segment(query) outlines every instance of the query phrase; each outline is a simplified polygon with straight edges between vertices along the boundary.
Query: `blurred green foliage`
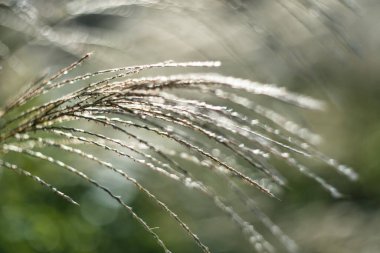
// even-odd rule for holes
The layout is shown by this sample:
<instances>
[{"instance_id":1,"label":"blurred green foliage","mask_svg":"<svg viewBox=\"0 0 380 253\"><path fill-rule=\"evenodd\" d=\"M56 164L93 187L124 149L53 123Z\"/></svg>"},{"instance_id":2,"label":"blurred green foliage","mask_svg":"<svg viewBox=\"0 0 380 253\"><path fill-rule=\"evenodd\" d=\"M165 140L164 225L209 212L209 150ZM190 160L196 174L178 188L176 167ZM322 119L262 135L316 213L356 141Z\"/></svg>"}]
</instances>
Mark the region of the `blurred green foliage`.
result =
<instances>
[{"instance_id":1,"label":"blurred green foliage","mask_svg":"<svg viewBox=\"0 0 380 253\"><path fill-rule=\"evenodd\" d=\"M94 63L87 68L111 67L171 59L192 60L215 59L224 62L221 72L264 82L277 83L294 90L321 98L329 104L326 112L311 112L273 103L277 110L320 134L324 140L320 147L324 152L356 169L361 176L358 182L348 182L326 166L318 165L314 168L347 196L341 200L332 199L320 186L281 163L277 166L289 179L289 187L280 195L281 201L268 200L259 196L261 208L301 246L301 252L358 252L375 253L380 251L380 186L380 85L379 59L380 35L377 31L379 4L375 1L362 1L357 3L361 11L352 13L343 6L325 1L332 18L329 23L316 14L315 20L306 15L307 9L289 6L299 18L313 28L311 32L304 29L297 19L274 1L251 1L227 1L203 3L197 0L192 4L163 2L161 6L126 5L96 12L92 14L84 13L71 16L65 12L71 2L47 4L45 12L41 6L44 1L30 1L39 12L40 18L57 31L65 31L64 36L73 31L80 31L84 37L69 45L80 52L96 51ZM156 243L127 213L91 187L77 179L32 159L18 161L80 202L81 207L70 205L30 180L6 170L0 170L0 252L159 252ZM135 172L192 227L214 252L252 252L250 246L240 231L209 202L188 189L149 177L133 164ZM0 78L0 105L44 68L57 69L69 63L78 55L61 45L44 46L44 40L31 33L16 32L6 25L5 13L0 24L0 41L8 46L9 54L2 54ZM130 186L121 189L124 197L137 213L154 226L173 252L199 252L198 248L174 222L155 205ZM256 218L249 211L239 207L250 221L255 222ZM109 43L99 47L98 41ZM87 170L96 169L84 164ZM9 11L3 5L1 11ZM254 197L257 192L248 192Z\"/></svg>"}]
</instances>

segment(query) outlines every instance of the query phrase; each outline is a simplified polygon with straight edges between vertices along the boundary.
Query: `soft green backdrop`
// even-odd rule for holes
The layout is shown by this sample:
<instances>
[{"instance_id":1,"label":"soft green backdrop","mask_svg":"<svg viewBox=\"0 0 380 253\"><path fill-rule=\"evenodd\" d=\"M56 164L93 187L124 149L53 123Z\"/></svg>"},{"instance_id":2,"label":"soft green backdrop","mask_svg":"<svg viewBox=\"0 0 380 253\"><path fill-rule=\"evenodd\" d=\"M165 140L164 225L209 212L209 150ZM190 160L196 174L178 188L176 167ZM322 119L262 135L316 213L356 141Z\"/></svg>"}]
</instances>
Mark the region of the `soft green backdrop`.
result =
<instances>
[{"instance_id":1,"label":"soft green backdrop","mask_svg":"<svg viewBox=\"0 0 380 253\"><path fill-rule=\"evenodd\" d=\"M337 200L330 197L319 185L280 163L279 168L289 179L289 187L280 194L281 201L270 200L253 191L248 194L256 195L263 210L299 244L302 252L346 253L353 252L375 253L380 251L380 85L380 33L378 29L380 5L378 1L359 1L351 6L348 1L315 1L320 4L304 1L182 1L175 2L163 1L159 4L117 5L107 9L101 8L101 1L25 1L37 16L26 22L29 26L21 25L26 21L19 18L13 21L14 14L8 8L18 0L1 5L0 22L0 52L2 69L0 73L0 105L24 85L48 68L52 71L71 63L76 56L94 50L94 58L75 74L102 68L149 63L171 59L184 61L193 60L222 60L223 66L217 72L269 83L275 83L324 100L328 105L325 112L310 112L270 101L263 102L324 137L319 147L324 152L356 169L360 176L358 182L349 182L326 166L316 165L315 169L345 194L346 198ZM28 159L18 161L81 202L81 207L71 206L30 180L0 169L0 252L159 252L155 242L130 216L101 193L79 180L37 160ZM161 197L173 210L177 211L214 252L251 252L252 249L240 230L203 197L190 190L149 174L135 164L119 159L117 164L132 168L133 173ZM200 252L196 246L171 218L134 189L112 175L96 172L96 178L115 187L135 210L147 221L154 226L173 252ZM62 37L56 37L49 30L44 37L32 28L42 23L50 27ZM238 207L246 217L256 225L255 217L242 207ZM87 171L96 170L94 166L76 162ZM202 171L193 165L184 163L195 171Z\"/></svg>"}]
</instances>

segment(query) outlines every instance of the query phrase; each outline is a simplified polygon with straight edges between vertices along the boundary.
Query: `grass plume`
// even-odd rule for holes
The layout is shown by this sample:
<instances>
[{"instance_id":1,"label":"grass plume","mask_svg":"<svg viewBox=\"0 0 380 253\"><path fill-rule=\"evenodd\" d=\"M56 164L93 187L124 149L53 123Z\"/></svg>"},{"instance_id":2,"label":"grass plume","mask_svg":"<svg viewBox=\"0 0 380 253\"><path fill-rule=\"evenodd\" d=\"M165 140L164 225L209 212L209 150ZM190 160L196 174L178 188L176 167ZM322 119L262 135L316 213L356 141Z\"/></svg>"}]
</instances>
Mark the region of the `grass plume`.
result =
<instances>
[{"instance_id":1,"label":"grass plume","mask_svg":"<svg viewBox=\"0 0 380 253\"><path fill-rule=\"evenodd\" d=\"M319 136L288 120L271 109L257 104L242 95L248 93L273 99L309 110L323 110L323 102L307 96L298 94L277 86L216 74L191 74L143 77L132 77L152 68L211 68L220 66L220 62L178 62L170 61L153 64L103 70L72 77L67 77L73 69L78 67L90 58L91 54L86 54L74 63L52 75L31 85L21 94L14 98L0 111L0 166L31 178L60 197L72 203L77 204L72 198L11 161L7 161L5 154L10 153L32 157L48 162L54 167L66 170L105 192L127 210L136 221L152 236L165 252L171 252L157 233L114 192L77 168L75 164L68 164L57 158L44 153L44 148L51 147L65 153L71 153L86 161L96 163L97 167L108 169L135 185L137 189L155 203L177 222L203 252L210 252L209 248L177 214L154 193L124 170L88 151L86 147L95 147L128 159L150 170L152 175L156 173L205 195L242 230L255 250L259 252L274 252L276 248L247 221L210 185L182 164L169 152L135 133L134 129L165 138L178 144L186 150L184 157L202 166L207 173L216 173L226 179L230 186L270 232L278 239L289 252L298 252L295 243L261 211L251 196L247 195L241 185L246 184L257 189L268 197L279 198L271 189L271 184L281 187L286 186L286 181L280 170L271 164L271 157L281 160L317 182L334 197L343 196L337 189L301 162L305 160L317 160L326 163L353 181L358 177L352 169L330 158L313 147ZM196 98L196 94L201 94L237 105L255 111L264 121L252 118L230 108ZM246 162L249 168L231 164L222 157L227 150ZM53 100L41 103L38 99L64 87L68 87L70 91ZM103 126L110 133L117 134L117 138L100 133L95 126ZM221 150L219 155L209 152L214 147ZM124 136L135 141L137 145L124 141ZM78 122L86 127L74 126ZM257 178L266 179L267 184Z\"/></svg>"}]
</instances>

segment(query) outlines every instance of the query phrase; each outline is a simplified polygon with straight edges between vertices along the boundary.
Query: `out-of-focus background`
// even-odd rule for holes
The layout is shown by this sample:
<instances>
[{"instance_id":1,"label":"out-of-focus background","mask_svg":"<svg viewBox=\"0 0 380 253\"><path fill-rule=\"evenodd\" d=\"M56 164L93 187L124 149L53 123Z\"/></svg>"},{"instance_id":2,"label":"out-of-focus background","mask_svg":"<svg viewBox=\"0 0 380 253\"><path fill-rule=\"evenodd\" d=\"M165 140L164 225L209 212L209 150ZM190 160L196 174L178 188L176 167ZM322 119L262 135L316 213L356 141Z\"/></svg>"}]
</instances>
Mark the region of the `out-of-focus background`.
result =
<instances>
[{"instance_id":1,"label":"out-of-focus background","mask_svg":"<svg viewBox=\"0 0 380 253\"><path fill-rule=\"evenodd\" d=\"M281 201L266 198L255 193L262 210L292 238L298 243L301 252L357 252L374 253L380 251L380 72L380 15L380 2L376 0L317 0L265 0L180 1L118 0L58 1L30 0L18 1L0 1L0 106L32 80L69 64L85 53L94 51L93 58L74 73L121 66L151 63L172 59L179 61L206 60L221 60L222 67L211 71L266 83L274 83L325 101L328 106L324 112L309 111L270 101L259 101L270 106L278 112L319 134L323 138L317 148L357 170L360 176L358 182L350 182L326 166L315 164L313 168L346 195L341 199L334 199L317 184L281 163L277 166L290 183L279 195ZM35 160L20 161L33 169L49 181L74 196L82 204L79 208L68 204L32 182L6 171L0 170L0 252L159 252L155 242L121 209L104 195L76 179L63 174L52 173L53 169ZM121 159L119 163L133 167L132 172L162 198L173 210L177 211L214 252L254 252L241 231L207 199L192 191L152 176L132 163ZM144 219L158 227L157 231L174 252L199 252L198 248L170 217L134 189L116 177L98 172L96 178L107 182L123 193L123 197ZM244 217L255 225L257 218L245 208L237 206ZM195 165L184 161L189 168L199 170ZM267 238L277 246L276 238ZM85 168L90 169L91 165L81 164ZM279 245L278 252L286 252ZM163 72L151 71L151 75Z\"/></svg>"}]
</instances>

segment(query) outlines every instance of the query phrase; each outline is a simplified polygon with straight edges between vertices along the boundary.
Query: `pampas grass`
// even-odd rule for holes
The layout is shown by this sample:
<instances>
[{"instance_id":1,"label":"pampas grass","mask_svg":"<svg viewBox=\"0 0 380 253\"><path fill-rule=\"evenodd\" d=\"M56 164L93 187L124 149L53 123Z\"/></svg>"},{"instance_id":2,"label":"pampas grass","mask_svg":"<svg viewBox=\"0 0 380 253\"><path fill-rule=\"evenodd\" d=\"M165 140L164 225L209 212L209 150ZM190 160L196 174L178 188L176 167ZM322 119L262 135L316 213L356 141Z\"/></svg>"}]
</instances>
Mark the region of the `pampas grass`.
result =
<instances>
[{"instance_id":1,"label":"pampas grass","mask_svg":"<svg viewBox=\"0 0 380 253\"><path fill-rule=\"evenodd\" d=\"M358 27L355 23L364 9L372 6L371 2L358 4L354 1L240 1L172 1L128 0L56 1L34 0L30 1L3 1L0 5L0 72L2 84L0 115L0 167L41 185L46 192L70 207L84 205L82 201L45 177L64 171L96 190L101 191L128 213L135 223L140 225L165 253L175 246L163 238L168 237L127 200L112 182L96 176L98 171L106 171L135 188L149 207L151 202L173 221L201 252L213 252L213 246L196 226L176 208L173 202L181 200L192 205L191 201L179 191L183 189L213 205L233 226L237 227L254 252L303 252L297 245L271 218L262 201L277 202L286 206L282 193L292 187L290 177L298 174L308 180L306 186L318 185L335 199L345 196L317 167L321 165L353 182L359 177L354 170L320 151L319 146L323 137L285 113L294 109L298 112L323 112L327 107L325 101L306 95L310 90L294 92L298 87L288 89L270 83L289 84L289 78L299 78L302 84L323 84L314 65L321 58L329 59L333 55L340 59L342 64L357 56L365 56L360 35L354 36ZM38 161L52 169L51 174L43 174L24 161ZM7 88L23 79L25 83L23 90L15 96L7 94ZM53 69L58 69L68 63L64 55L78 60L54 73ZM188 61L188 60L219 59L228 67L223 68L220 61ZM139 65L105 69L111 66L130 65L135 63ZM170 58L186 60L158 62ZM231 239L215 236L219 242ZM168 201L177 191L180 196ZM213 224L214 230L219 231L218 224ZM156 185L165 189L157 192Z\"/></svg>"},{"instance_id":2,"label":"pampas grass","mask_svg":"<svg viewBox=\"0 0 380 253\"><path fill-rule=\"evenodd\" d=\"M170 252L169 248L154 229L142 218L115 192L106 185L101 184L74 162L70 164L61 160L61 155L48 155L43 151L47 148L54 148L61 154L65 153L77 155L81 160L96 163L96 167L108 169L133 185L174 219L203 252L210 252L209 248L177 214L153 192L110 160L105 160L88 148L94 147L132 161L146 168L152 177L159 174L205 196L239 227L257 252L272 252L276 249L270 242L272 238L266 238L249 222L244 219L220 194L218 190L175 158L177 151L161 147L133 131L138 130L154 136L158 136L176 143L186 150L181 157L202 166L205 174L222 176L241 199L256 215L258 219L288 252L298 252L296 244L262 212L252 197L247 194L243 186L248 185L274 201L280 198L273 189L286 186L286 180L279 168L270 164L273 157L288 164L304 175L311 178L334 197L342 197L341 193L304 162L319 160L353 181L358 177L353 170L322 153L313 145L319 137L315 134L264 106L256 104L248 98L248 94L279 101L287 106L295 106L310 110L324 110L325 104L319 100L292 92L278 86L210 73L137 77L149 69L216 68L221 62L204 61L200 62L178 62L170 61L153 64L107 69L75 76L69 75L89 59L92 54L86 54L74 63L52 75L31 85L27 89L7 103L2 110L0 118L0 166L30 178L70 204L81 205L74 199L30 172L28 168L17 165L17 161L8 160L6 153L16 153L18 157L31 157L50 163L52 167L67 171L106 193L123 207L156 241L165 252ZM243 114L228 107L197 98L199 94L210 99L215 98L242 106L257 113L264 121ZM231 153L248 165L245 169L224 159L226 153ZM41 101L55 91L60 94L58 98ZM107 135L98 131L100 126L107 129ZM219 152L209 152L215 148Z\"/></svg>"}]
</instances>

